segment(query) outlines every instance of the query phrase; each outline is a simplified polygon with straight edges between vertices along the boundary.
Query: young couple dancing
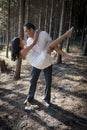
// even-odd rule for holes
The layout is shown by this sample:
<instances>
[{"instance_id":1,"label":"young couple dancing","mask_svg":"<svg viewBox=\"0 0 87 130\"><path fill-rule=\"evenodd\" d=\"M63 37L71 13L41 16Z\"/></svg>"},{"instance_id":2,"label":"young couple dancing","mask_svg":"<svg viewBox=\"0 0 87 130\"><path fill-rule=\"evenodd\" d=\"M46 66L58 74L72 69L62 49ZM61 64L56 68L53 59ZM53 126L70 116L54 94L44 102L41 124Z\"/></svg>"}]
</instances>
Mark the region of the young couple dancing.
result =
<instances>
[{"instance_id":1,"label":"young couple dancing","mask_svg":"<svg viewBox=\"0 0 87 130\"><path fill-rule=\"evenodd\" d=\"M53 42L52 40L48 33L46 31L42 31L36 30L35 26L31 23L28 23L24 25L24 32L28 38L26 42L26 46L25 47L25 42L21 38L17 37L12 40L12 60L16 61L15 60L20 57L21 58L28 60L31 65L32 65L32 69L31 76L30 85L28 95L25 101L25 104L32 104L32 103L34 99L37 83L41 70L43 70L45 78L45 84L46 84L45 88L45 92L43 101L44 105L48 107L50 104L51 96L51 92L52 74L52 70L53 58L51 56L51 52L54 50L61 55L66 59L71 59L71 56L70 56L64 52L59 48L58 49L58 45L62 43L66 38L70 38L72 34L73 28L73 27L71 28L62 35L55 40Z\"/></svg>"}]
</instances>

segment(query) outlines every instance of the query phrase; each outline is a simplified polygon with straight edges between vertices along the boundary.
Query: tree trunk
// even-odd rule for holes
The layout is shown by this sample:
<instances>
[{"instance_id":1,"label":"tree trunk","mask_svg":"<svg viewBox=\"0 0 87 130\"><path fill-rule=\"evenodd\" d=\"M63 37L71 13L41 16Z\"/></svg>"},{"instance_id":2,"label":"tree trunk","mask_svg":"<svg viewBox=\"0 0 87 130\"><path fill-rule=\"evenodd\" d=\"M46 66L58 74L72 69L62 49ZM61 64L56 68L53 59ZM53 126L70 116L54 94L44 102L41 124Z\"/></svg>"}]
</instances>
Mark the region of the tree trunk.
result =
<instances>
[{"instance_id":1,"label":"tree trunk","mask_svg":"<svg viewBox=\"0 0 87 130\"><path fill-rule=\"evenodd\" d=\"M47 24L48 12L48 0L46 0L46 12L45 21L44 28L46 32L47 30Z\"/></svg>"},{"instance_id":2,"label":"tree trunk","mask_svg":"<svg viewBox=\"0 0 87 130\"><path fill-rule=\"evenodd\" d=\"M53 4L54 0L52 0L51 3L51 9L50 20L49 31L49 35L51 35L52 24L52 20L53 10Z\"/></svg>"},{"instance_id":3,"label":"tree trunk","mask_svg":"<svg viewBox=\"0 0 87 130\"><path fill-rule=\"evenodd\" d=\"M69 29L71 27L72 23L72 12L73 4L73 0L69 1L71 3L69 5L71 6L70 9L69 13L70 11L69 22ZM70 38L68 38L66 42L66 52L70 53L69 52L70 40Z\"/></svg>"},{"instance_id":4,"label":"tree trunk","mask_svg":"<svg viewBox=\"0 0 87 130\"><path fill-rule=\"evenodd\" d=\"M26 8L25 7L26 12L25 16L26 14L25 18L25 22L29 22L30 12L30 8L31 0L26 0L25 4Z\"/></svg>"},{"instance_id":5,"label":"tree trunk","mask_svg":"<svg viewBox=\"0 0 87 130\"><path fill-rule=\"evenodd\" d=\"M85 30L87 18L87 8L86 8L84 20L84 23L82 33L82 38L81 43L82 49L84 47L84 43L85 35Z\"/></svg>"},{"instance_id":6,"label":"tree trunk","mask_svg":"<svg viewBox=\"0 0 87 130\"><path fill-rule=\"evenodd\" d=\"M83 56L87 56L87 36L86 34L84 45L84 49Z\"/></svg>"},{"instance_id":7,"label":"tree trunk","mask_svg":"<svg viewBox=\"0 0 87 130\"><path fill-rule=\"evenodd\" d=\"M59 34L59 36L61 36L63 32L63 28L64 18L64 12L65 0L61 0L62 8L60 21ZM61 55L58 54L57 64L58 62L59 64L62 63L62 59ZM62 44L60 44L60 49L62 49Z\"/></svg>"},{"instance_id":8,"label":"tree trunk","mask_svg":"<svg viewBox=\"0 0 87 130\"><path fill-rule=\"evenodd\" d=\"M2 73L6 72L7 68L7 66L5 62L5 60L0 59L0 73Z\"/></svg>"},{"instance_id":9,"label":"tree trunk","mask_svg":"<svg viewBox=\"0 0 87 130\"><path fill-rule=\"evenodd\" d=\"M41 29L41 23L42 11L42 7L40 8L39 19L39 23L38 28Z\"/></svg>"},{"instance_id":10,"label":"tree trunk","mask_svg":"<svg viewBox=\"0 0 87 130\"><path fill-rule=\"evenodd\" d=\"M23 26L24 24L25 12L25 0L21 0L20 3L19 17L19 32L18 33L20 38L21 36L22 40L24 36ZM16 60L16 70L14 75L14 79L18 80L20 77L21 68L22 60L23 59L19 58Z\"/></svg>"},{"instance_id":11,"label":"tree trunk","mask_svg":"<svg viewBox=\"0 0 87 130\"><path fill-rule=\"evenodd\" d=\"M56 1L56 7L54 11L55 13L53 23L54 21L54 26L53 39L56 39L58 36L59 31L59 27L60 19L59 21L60 13L60 2L58 1ZM55 3L54 4L55 6Z\"/></svg>"},{"instance_id":12,"label":"tree trunk","mask_svg":"<svg viewBox=\"0 0 87 130\"><path fill-rule=\"evenodd\" d=\"M8 58L9 45L10 39L10 0L8 0L7 4L8 2L8 19L7 32L7 44L6 57Z\"/></svg>"},{"instance_id":13,"label":"tree trunk","mask_svg":"<svg viewBox=\"0 0 87 130\"><path fill-rule=\"evenodd\" d=\"M13 14L13 37L15 37L16 31L16 22L17 18L14 17L18 14L15 13L17 13L15 9L16 5L15 1L14 1Z\"/></svg>"}]
</instances>

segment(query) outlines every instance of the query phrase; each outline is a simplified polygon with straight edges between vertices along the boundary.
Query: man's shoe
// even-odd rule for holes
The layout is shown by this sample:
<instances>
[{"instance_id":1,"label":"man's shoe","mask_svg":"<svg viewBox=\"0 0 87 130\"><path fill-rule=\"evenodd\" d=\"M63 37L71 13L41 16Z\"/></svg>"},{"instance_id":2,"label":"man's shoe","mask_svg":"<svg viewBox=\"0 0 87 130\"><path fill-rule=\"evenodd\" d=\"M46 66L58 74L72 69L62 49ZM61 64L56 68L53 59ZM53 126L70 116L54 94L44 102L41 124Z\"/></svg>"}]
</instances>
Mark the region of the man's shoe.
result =
<instances>
[{"instance_id":1,"label":"man's shoe","mask_svg":"<svg viewBox=\"0 0 87 130\"><path fill-rule=\"evenodd\" d=\"M24 110L26 111L29 110L27 111L32 110L33 110L32 104L31 106L25 106Z\"/></svg>"},{"instance_id":2,"label":"man's shoe","mask_svg":"<svg viewBox=\"0 0 87 130\"><path fill-rule=\"evenodd\" d=\"M35 110L39 109L39 106L37 105L31 105L31 104L27 106L26 105L24 109L25 111L30 110Z\"/></svg>"}]
</instances>

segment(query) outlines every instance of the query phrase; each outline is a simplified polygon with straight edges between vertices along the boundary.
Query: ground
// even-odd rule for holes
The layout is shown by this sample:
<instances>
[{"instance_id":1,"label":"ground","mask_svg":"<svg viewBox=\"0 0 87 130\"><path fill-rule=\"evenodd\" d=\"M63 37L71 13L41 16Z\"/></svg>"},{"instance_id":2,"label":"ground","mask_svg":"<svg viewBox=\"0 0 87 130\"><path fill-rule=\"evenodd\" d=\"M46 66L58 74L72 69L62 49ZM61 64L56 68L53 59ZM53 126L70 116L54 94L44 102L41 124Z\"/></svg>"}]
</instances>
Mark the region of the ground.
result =
<instances>
[{"instance_id":1,"label":"ground","mask_svg":"<svg viewBox=\"0 0 87 130\"><path fill-rule=\"evenodd\" d=\"M24 111L24 101L27 95L29 87L29 81L31 78L31 67L27 62L23 62L22 67L21 73L21 77L19 80L15 81L13 78L14 73L15 69L15 65L14 62L8 61L10 60L5 58L5 60L8 64L9 62L8 69L5 73L1 73L0 76L0 130L87 130L87 57L85 57L79 54L74 55L76 58L69 61L63 61L63 63L59 65L55 63L53 66L53 78L52 85L51 102L51 106L48 108L44 106L42 102L42 98L45 86L44 77L42 72L38 81L37 88L37 90L35 94L35 102L39 107L40 108L34 110L28 111ZM1 53L0 55L3 59L4 58L3 53Z\"/></svg>"}]
</instances>

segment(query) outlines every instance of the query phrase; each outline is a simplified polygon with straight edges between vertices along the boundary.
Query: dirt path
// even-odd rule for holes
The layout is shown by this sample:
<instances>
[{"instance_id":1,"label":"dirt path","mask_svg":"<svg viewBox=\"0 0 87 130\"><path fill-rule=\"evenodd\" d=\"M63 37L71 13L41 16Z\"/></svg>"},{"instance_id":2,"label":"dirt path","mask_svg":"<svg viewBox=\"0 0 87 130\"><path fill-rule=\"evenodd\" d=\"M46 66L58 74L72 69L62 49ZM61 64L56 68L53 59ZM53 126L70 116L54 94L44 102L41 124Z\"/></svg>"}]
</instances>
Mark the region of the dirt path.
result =
<instances>
[{"instance_id":1,"label":"dirt path","mask_svg":"<svg viewBox=\"0 0 87 130\"><path fill-rule=\"evenodd\" d=\"M80 56L76 56L76 60L69 61L60 65L59 66L55 64L53 67L53 75L52 92L52 96L51 101L52 103L50 108L47 108L42 104L41 99L42 96L44 91L44 80L43 71L41 74L38 82L37 89L35 96L35 102L38 106L39 104L39 109L26 112L24 110L24 105L23 103L27 95L29 83L29 81L31 77L31 68L30 66L26 64L22 65L21 79L17 81L13 81L13 71L9 70L8 73L4 73L0 74L0 130L87 130L87 57ZM14 70L14 68L11 69Z\"/></svg>"}]
</instances>

